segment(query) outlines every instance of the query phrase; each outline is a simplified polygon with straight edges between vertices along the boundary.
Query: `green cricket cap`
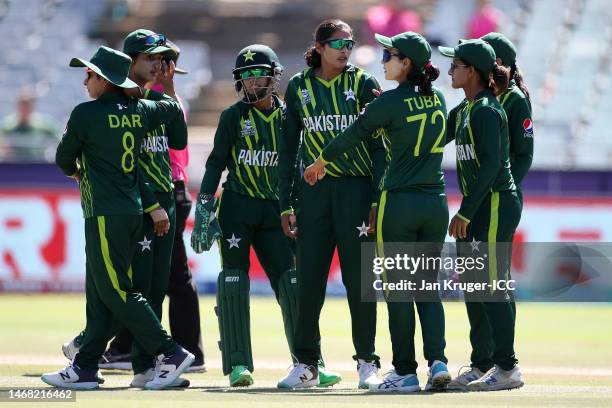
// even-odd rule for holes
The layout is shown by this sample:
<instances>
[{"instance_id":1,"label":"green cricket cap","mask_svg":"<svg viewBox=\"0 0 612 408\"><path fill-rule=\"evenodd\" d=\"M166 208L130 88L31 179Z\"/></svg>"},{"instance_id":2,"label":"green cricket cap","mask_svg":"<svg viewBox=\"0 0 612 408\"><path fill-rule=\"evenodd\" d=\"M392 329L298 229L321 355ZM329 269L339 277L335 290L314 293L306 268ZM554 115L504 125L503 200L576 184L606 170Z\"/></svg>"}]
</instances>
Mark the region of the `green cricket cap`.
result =
<instances>
[{"instance_id":1,"label":"green cricket cap","mask_svg":"<svg viewBox=\"0 0 612 408\"><path fill-rule=\"evenodd\" d=\"M72 58L69 64L70 67L87 67L108 81L117 86L124 88L135 88L139 86L128 78L132 60L129 56L117 50L105 46L101 46L89 61L79 58Z\"/></svg>"},{"instance_id":2,"label":"green cricket cap","mask_svg":"<svg viewBox=\"0 0 612 408\"><path fill-rule=\"evenodd\" d=\"M164 53L172 50L166 44L166 38L163 34L159 34L147 29L138 29L128 34L124 39L123 52L127 54L141 53L150 54Z\"/></svg>"},{"instance_id":3,"label":"green cricket cap","mask_svg":"<svg viewBox=\"0 0 612 408\"><path fill-rule=\"evenodd\" d=\"M515 46L507 37L500 33L492 32L484 36L480 37L480 39L488 43L493 49L496 55L496 57L501 59L502 65L506 66L510 66L516 62L517 50Z\"/></svg>"},{"instance_id":4,"label":"green cricket cap","mask_svg":"<svg viewBox=\"0 0 612 408\"><path fill-rule=\"evenodd\" d=\"M420 34L413 32L405 32L391 37L387 37L380 34L375 34L376 41L386 48L395 48L403 55L411 59L411 60L418 68L422 69L429 61L431 57L431 47L425 38Z\"/></svg>"},{"instance_id":5,"label":"green cricket cap","mask_svg":"<svg viewBox=\"0 0 612 408\"><path fill-rule=\"evenodd\" d=\"M496 54L492 47L486 42L480 39L472 39L468 40L461 40L459 44L453 48L449 47L438 46L438 49L442 55L453 58L458 58L473 66L479 71L485 74L489 74L494 68L496 60Z\"/></svg>"}]
</instances>

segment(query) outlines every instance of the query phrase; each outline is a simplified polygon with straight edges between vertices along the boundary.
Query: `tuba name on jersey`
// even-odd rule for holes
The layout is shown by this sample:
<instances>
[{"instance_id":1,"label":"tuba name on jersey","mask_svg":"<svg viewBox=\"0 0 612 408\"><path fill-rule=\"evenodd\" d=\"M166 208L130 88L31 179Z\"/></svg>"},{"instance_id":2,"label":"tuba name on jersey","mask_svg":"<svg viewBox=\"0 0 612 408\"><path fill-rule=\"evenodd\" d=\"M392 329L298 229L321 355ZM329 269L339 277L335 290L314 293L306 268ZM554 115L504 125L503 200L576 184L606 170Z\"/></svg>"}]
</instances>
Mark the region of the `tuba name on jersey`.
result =
<instances>
[{"instance_id":1,"label":"tuba name on jersey","mask_svg":"<svg viewBox=\"0 0 612 408\"><path fill-rule=\"evenodd\" d=\"M303 118L304 127L311 133L317 132L334 131L343 131L357 119L358 115L344 115L337 114L333 115L324 115L312 116Z\"/></svg>"},{"instance_id":2,"label":"tuba name on jersey","mask_svg":"<svg viewBox=\"0 0 612 408\"><path fill-rule=\"evenodd\" d=\"M241 149L238 156L238 164L241 164L253 166L268 166L273 167L277 166L278 160L278 153L274 151L260 150L255 150Z\"/></svg>"}]
</instances>

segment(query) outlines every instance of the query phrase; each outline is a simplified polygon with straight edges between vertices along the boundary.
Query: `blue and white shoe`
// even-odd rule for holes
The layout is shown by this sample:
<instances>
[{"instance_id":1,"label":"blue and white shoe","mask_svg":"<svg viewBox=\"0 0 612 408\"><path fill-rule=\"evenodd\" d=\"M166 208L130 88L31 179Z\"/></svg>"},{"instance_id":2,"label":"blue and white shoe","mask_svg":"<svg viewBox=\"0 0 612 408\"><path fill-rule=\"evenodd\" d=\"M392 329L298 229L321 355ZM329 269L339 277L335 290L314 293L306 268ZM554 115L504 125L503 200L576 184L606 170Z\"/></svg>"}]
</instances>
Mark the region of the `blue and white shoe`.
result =
<instances>
[{"instance_id":1,"label":"blue and white shoe","mask_svg":"<svg viewBox=\"0 0 612 408\"><path fill-rule=\"evenodd\" d=\"M425 391L446 391L447 387L451 380L451 376L448 371L446 364L443 361L435 360L432 364L429 370L428 375L428 379L427 383L425 387Z\"/></svg>"},{"instance_id":2,"label":"blue and white shoe","mask_svg":"<svg viewBox=\"0 0 612 408\"><path fill-rule=\"evenodd\" d=\"M98 370L90 370L82 369L71 362L65 369L50 373L46 373L41 376L41 380L47 384L59 388L84 390L95 389L99 388Z\"/></svg>"},{"instance_id":3,"label":"blue and white shoe","mask_svg":"<svg viewBox=\"0 0 612 408\"><path fill-rule=\"evenodd\" d=\"M399 375L393 370L384 375L384 379L369 383L369 390L373 392L416 392L421 390L417 376L415 374Z\"/></svg>"},{"instance_id":4,"label":"blue and white shoe","mask_svg":"<svg viewBox=\"0 0 612 408\"><path fill-rule=\"evenodd\" d=\"M171 355L159 355L155 367L155 375L153 379L145 383L145 389L150 390L158 390L171 387L183 372L184 372L191 366L195 359L195 356L180 346L177 346L177 350Z\"/></svg>"},{"instance_id":5,"label":"blue and white shoe","mask_svg":"<svg viewBox=\"0 0 612 408\"><path fill-rule=\"evenodd\" d=\"M512 370L503 370L497 365L496 365L479 379L473 381L468 384L468 389L471 391L489 391L508 390L522 387L524 384L519 366L515 366Z\"/></svg>"},{"instance_id":6,"label":"blue and white shoe","mask_svg":"<svg viewBox=\"0 0 612 408\"><path fill-rule=\"evenodd\" d=\"M464 366L460 368L457 378L452 379L447 386L447 390L462 391L468 391L467 385L471 382L477 380L486 374L476 367ZM467 371L461 372L463 368L470 368Z\"/></svg>"}]
</instances>

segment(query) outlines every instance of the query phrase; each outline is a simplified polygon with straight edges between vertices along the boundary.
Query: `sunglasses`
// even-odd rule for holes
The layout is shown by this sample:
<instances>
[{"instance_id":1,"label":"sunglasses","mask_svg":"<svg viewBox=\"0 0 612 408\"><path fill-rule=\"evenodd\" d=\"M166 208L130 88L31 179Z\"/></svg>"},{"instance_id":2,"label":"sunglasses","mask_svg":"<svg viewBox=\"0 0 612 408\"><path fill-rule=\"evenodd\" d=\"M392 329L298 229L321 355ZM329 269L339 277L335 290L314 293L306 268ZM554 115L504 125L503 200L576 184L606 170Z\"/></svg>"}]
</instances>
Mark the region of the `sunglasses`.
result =
<instances>
[{"instance_id":1,"label":"sunglasses","mask_svg":"<svg viewBox=\"0 0 612 408\"><path fill-rule=\"evenodd\" d=\"M334 40L329 40L321 42L323 44L328 44L330 48L340 50L344 48L348 50L352 50L356 41L349 39L332 39Z\"/></svg>"},{"instance_id":2,"label":"sunglasses","mask_svg":"<svg viewBox=\"0 0 612 408\"><path fill-rule=\"evenodd\" d=\"M245 79L253 77L257 78L271 76L272 73L270 69L264 68L252 68L246 70L239 73L239 75L241 79Z\"/></svg>"},{"instance_id":3,"label":"sunglasses","mask_svg":"<svg viewBox=\"0 0 612 408\"><path fill-rule=\"evenodd\" d=\"M406 57L401 54L392 54L387 48L383 49L383 55L382 59L383 63L385 63L389 62L392 58L393 57L397 57L400 59L402 59Z\"/></svg>"},{"instance_id":4,"label":"sunglasses","mask_svg":"<svg viewBox=\"0 0 612 408\"><path fill-rule=\"evenodd\" d=\"M451 72L455 70L457 68L468 68L469 66L470 65L466 65L456 64L452 62L450 64L450 70Z\"/></svg>"},{"instance_id":5,"label":"sunglasses","mask_svg":"<svg viewBox=\"0 0 612 408\"><path fill-rule=\"evenodd\" d=\"M166 39L165 35L161 34L152 34L154 35L150 35L145 38L145 44L148 45L154 45L161 46L166 45Z\"/></svg>"}]
</instances>

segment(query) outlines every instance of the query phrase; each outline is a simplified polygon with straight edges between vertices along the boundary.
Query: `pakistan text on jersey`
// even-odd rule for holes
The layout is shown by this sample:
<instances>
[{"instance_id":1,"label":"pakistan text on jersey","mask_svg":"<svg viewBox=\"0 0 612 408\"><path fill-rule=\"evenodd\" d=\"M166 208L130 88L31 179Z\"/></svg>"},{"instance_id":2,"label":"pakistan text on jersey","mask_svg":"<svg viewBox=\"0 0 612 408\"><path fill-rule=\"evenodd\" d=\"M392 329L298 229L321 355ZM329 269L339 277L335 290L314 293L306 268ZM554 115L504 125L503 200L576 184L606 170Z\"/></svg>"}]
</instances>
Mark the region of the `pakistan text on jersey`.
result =
<instances>
[{"instance_id":1,"label":"pakistan text on jersey","mask_svg":"<svg viewBox=\"0 0 612 408\"><path fill-rule=\"evenodd\" d=\"M274 151L260 150L253 150L241 149L239 153L238 160L238 164L241 164L255 166L266 166L273 167L277 166L278 160L278 153Z\"/></svg>"},{"instance_id":2,"label":"pakistan text on jersey","mask_svg":"<svg viewBox=\"0 0 612 408\"><path fill-rule=\"evenodd\" d=\"M475 148L474 150L474 145L470 144L460 144L456 146L456 154L457 160L461 161L465 161L472 160L476 159Z\"/></svg>"},{"instance_id":3,"label":"pakistan text on jersey","mask_svg":"<svg viewBox=\"0 0 612 408\"><path fill-rule=\"evenodd\" d=\"M141 153L145 151L153 153L161 152L165 152L169 150L168 142L168 138L164 135L160 136L156 136L148 134L142 141L141 149Z\"/></svg>"},{"instance_id":4,"label":"pakistan text on jersey","mask_svg":"<svg viewBox=\"0 0 612 408\"><path fill-rule=\"evenodd\" d=\"M304 126L310 133L330 131L342 131L354 122L358 117L358 115L343 115L338 114L334 115L324 115L305 117L303 119Z\"/></svg>"}]
</instances>

